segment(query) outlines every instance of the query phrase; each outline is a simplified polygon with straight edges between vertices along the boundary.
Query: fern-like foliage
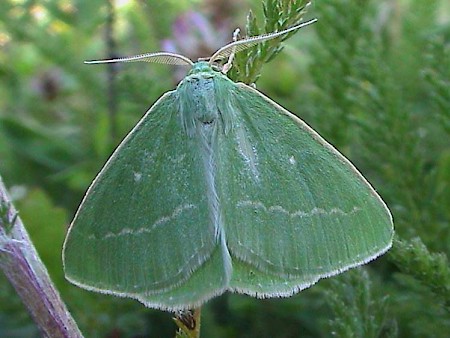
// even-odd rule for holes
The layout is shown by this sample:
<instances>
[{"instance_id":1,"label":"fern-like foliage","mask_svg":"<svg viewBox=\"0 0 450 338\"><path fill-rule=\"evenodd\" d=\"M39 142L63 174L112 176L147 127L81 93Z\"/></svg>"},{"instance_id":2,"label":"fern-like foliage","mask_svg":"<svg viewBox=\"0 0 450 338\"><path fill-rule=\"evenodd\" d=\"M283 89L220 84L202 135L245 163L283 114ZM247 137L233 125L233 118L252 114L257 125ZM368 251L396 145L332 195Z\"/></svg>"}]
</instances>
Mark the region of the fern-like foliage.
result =
<instances>
[{"instance_id":1,"label":"fern-like foliage","mask_svg":"<svg viewBox=\"0 0 450 338\"><path fill-rule=\"evenodd\" d=\"M389 304L388 297L373 293L371 280L366 268L362 267L353 270L329 281L330 288L324 289L324 294L328 304L334 314L334 318L328 321L326 331L337 337L347 338L348 337L364 337L368 338L385 337L396 337L398 332L397 328L397 324L394 318L389 318L387 309Z\"/></svg>"},{"instance_id":2,"label":"fern-like foliage","mask_svg":"<svg viewBox=\"0 0 450 338\"><path fill-rule=\"evenodd\" d=\"M248 13L245 35L249 37L283 30L300 23L311 1L301 0L295 0L291 1L285 0L267 0L263 2L264 24L263 29L259 26L257 20L252 11ZM228 75L232 80L250 84L255 83L259 77L264 64L274 59L280 52L283 48L280 44L296 33L292 32L280 37L255 46L237 54L234 60L232 68Z\"/></svg>"}]
</instances>

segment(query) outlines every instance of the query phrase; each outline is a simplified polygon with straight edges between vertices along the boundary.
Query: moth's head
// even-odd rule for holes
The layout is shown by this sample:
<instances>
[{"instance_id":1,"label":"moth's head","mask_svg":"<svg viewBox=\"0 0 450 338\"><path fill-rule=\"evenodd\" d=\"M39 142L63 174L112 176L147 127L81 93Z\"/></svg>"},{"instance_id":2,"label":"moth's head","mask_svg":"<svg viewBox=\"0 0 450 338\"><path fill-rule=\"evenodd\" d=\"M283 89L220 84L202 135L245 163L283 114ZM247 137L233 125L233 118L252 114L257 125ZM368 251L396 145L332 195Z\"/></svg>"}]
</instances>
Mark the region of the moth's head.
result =
<instances>
[{"instance_id":1,"label":"moth's head","mask_svg":"<svg viewBox=\"0 0 450 338\"><path fill-rule=\"evenodd\" d=\"M214 66L213 66L207 61L202 60L195 62L192 66L192 67L190 71L189 71L188 75L191 75L199 73L212 73L217 72L217 71Z\"/></svg>"}]
</instances>

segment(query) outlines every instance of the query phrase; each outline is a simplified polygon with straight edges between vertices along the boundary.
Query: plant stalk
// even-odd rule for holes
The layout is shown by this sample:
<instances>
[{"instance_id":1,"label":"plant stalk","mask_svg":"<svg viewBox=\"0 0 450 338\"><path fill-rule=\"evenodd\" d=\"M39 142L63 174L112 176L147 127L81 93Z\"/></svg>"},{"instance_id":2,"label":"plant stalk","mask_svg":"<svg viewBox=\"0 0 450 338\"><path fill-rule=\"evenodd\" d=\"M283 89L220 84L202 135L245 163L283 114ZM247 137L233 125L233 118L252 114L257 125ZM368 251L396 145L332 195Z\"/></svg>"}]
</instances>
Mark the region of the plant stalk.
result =
<instances>
[{"instance_id":1,"label":"plant stalk","mask_svg":"<svg viewBox=\"0 0 450 338\"><path fill-rule=\"evenodd\" d=\"M51 280L46 269L30 239L16 210L12 204L0 176L0 267L17 292L44 337L60 338L58 337L76 338L83 337L73 318L67 309Z\"/></svg>"},{"instance_id":2,"label":"plant stalk","mask_svg":"<svg viewBox=\"0 0 450 338\"><path fill-rule=\"evenodd\" d=\"M176 334L176 338L200 338L201 311L201 307L195 309L183 311L176 313L174 318L173 318L179 329Z\"/></svg>"}]
</instances>

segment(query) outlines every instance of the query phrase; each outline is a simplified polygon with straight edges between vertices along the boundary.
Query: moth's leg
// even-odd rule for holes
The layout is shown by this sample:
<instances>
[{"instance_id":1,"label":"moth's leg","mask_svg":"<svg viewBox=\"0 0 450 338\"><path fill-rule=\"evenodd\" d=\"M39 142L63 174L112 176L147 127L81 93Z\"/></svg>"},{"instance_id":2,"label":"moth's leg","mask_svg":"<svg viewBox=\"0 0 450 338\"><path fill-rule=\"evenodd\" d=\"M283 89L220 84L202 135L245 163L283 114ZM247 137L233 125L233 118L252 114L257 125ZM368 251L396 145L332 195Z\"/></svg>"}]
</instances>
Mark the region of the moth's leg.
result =
<instances>
[{"instance_id":1,"label":"moth's leg","mask_svg":"<svg viewBox=\"0 0 450 338\"><path fill-rule=\"evenodd\" d=\"M231 69L233 60L234 60L236 47L234 47L232 53L231 53L227 62L223 67L221 72L225 74ZM233 32L233 42L236 42L238 39L240 33L240 29L239 28L235 28L237 29Z\"/></svg>"}]
</instances>

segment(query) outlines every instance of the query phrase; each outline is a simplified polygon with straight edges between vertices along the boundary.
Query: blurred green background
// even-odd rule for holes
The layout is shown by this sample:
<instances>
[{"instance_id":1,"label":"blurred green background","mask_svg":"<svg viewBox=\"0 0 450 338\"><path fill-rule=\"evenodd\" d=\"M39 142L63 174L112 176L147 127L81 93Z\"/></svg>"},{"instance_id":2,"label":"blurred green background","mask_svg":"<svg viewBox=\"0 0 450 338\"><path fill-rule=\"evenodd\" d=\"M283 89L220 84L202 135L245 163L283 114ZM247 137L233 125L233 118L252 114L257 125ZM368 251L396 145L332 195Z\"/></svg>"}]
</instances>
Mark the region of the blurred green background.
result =
<instances>
[{"instance_id":1,"label":"blurred green background","mask_svg":"<svg viewBox=\"0 0 450 338\"><path fill-rule=\"evenodd\" d=\"M203 307L202 337L448 337L450 330L450 276L448 258L450 251L450 3L446 0L316 0L309 8L307 18L317 17L320 22L299 32L287 42L278 57L264 66L257 88L303 119L348 157L377 189L392 211L398 237L389 253L366 266L326 280L288 299L260 300L227 293ZM23 221L63 298L86 337L173 337L176 329L169 313L144 308L139 302L92 293L79 289L65 281L62 271L61 248L66 229L87 187L114 148L158 97L175 86L184 71L168 66L142 63L122 64L112 67L83 65L84 60L131 55L165 49L176 51L194 59L205 56L229 41L235 27L244 28L248 11L252 8L260 25L264 23L260 0L133 1L116 0L113 7L107 0L0 0L0 171ZM40 335L6 278L0 274L0 337L33 337Z\"/></svg>"}]
</instances>

